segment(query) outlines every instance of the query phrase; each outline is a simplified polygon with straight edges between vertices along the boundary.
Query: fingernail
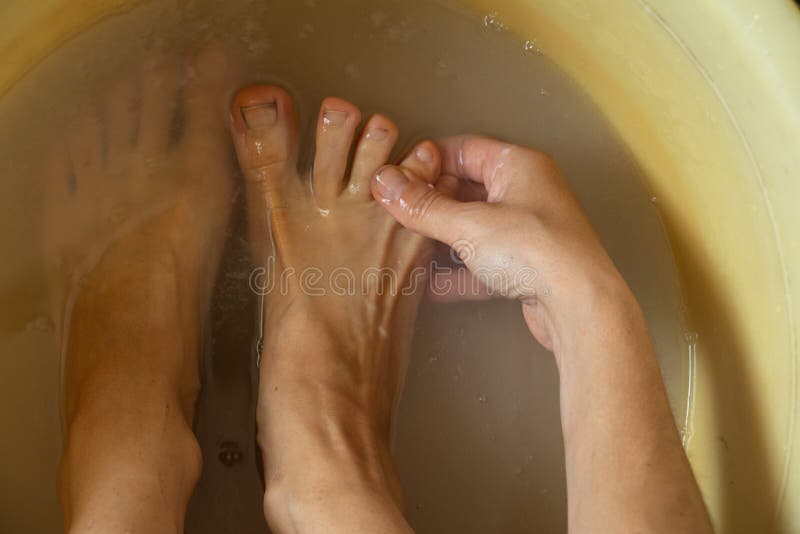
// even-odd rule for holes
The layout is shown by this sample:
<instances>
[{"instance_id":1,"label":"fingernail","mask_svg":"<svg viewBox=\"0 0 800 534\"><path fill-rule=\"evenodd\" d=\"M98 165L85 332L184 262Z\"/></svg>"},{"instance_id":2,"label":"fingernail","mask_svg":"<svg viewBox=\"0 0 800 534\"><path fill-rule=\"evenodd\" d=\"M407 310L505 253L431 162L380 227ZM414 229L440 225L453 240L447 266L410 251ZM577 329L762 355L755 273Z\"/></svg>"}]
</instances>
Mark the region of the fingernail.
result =
<instances>
[{"instance_id":1,"label":"fingernail","mask_svg":"<svg viewBox=\"0 0 800 534\"><path fill-rule=\"evenodd\" d=\"M248 129L259 129L273 126L277 121L277 105L275 101L271 102L244 107L241 108L242 117Z\"/></svg>"},{"instance_id":2,"label":"fingernail","mask_svg":"<svg viewBox=\"0 0 800 534\"><path fill-rule=\"evenodd\" d=\"M399 199L404 191L409 182L407 177L399 169L392 167L387 167L376 176L376 187L381 196L385 199L391 201Z\"/></svg>"},{"instance_id":3,"label":"fingernail","mask_svg":"<svg viewBox=\"0 0 800 534\"><path fill-rule=\"evenodd\" d=\"M421 147L416 150L415 154L418 159L423 162L428 163L432 162L434 158L433 153L428 149L424 147Z\"/></svg>"},{"instance_id":4,"label":"fingernail","mask_svg":"<svg viewBox=\"0 0 800 534\"><path fill-rule=\"evenodd\" d=\"M346 121L347 117L347 113L343 111L331 110L326 110L323 115L323 121L324 125L341 125Z\"/></svg>"},{"instance_id":5,"label":"fingernail","mask_svg":"<svg viewBox=\"0 0 800 534\"><path fill-rule=\"evenodd\" d=\"M367 131L366 138L373 141L383 141L387 139L389 135L389 131L387 129L379 128L374 128Z\"/></svg>"}]
</instances>

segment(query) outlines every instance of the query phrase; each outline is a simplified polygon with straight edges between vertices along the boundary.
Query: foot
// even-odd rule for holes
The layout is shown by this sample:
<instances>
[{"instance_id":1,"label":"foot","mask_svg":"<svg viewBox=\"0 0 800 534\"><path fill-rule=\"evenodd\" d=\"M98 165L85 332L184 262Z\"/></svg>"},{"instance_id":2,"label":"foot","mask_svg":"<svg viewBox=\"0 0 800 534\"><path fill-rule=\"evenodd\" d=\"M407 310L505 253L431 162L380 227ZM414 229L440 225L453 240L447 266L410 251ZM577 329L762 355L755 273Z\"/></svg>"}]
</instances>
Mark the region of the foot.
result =
<instances>
[{"instance_id":1,"label":"foot","mask_svg":"<svg viewBox=\"0 0 800 534\"><path fill-rule=\"evenodd\" d=\"M258 419L258 432L265 468L267 517L275 527L315 517L315 511L295 512L309 503L286 502L285 495L299 495L311 490L326 493L338 484L392 495L396 508L402 497L389 454L392 414L402 388L412 327L419 298L426 288L425 260L431 249L429 242L399 226L373 199L369 186L373 177L387 162L397 140L397 127L386 116L372 116L359 134L360 112L353 104L333 97L323 101L316 130L316 152L312 172L297 172L298 130L292 98L277 87L257 86L242 90L233 100L232 131L239 162L246 178L251 236L256 260L264 267L252 280L265 297ZM433 142L416 145L399 169L427 182L433 191L439 174L440 156ZM393 169L383 178L392 180ZM330 462L316 462L325 455Z\"/></svg>"},{"instance_id":2,"label":"foot","mask_svg":"<svg viewBox=\"0 0 800 534\"><path fill-rule=\"evenodd\" d=\"M62 460L60 485L67 523L77 530L92 522L103 531L181 531L182 514L199 471L199 452L190 430L198 387L198 355L204 320L229 220L234 172L224 118L227 62L221 50L210 46L188 67L171 56L162 56L110 90L94 116L84 118L49 160L44 240L47 256L54 260L49 268L64 365L64 412L68 444Z\"/></svg>"}]
</instances>

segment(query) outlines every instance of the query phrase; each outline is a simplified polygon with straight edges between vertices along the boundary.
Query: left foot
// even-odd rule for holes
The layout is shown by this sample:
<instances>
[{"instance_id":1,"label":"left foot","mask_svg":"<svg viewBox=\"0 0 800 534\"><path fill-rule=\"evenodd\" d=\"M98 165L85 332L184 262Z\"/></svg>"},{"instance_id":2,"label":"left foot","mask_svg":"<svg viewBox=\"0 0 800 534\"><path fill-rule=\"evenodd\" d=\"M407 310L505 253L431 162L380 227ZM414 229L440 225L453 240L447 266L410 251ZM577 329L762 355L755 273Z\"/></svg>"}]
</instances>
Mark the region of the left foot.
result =
<instances>
[{"instance_id":1,"label":"left foot","mask_svg":"<svg viewBox=\"0 0 800 534\"><path fill-rule=\"evenodd\" d=\"M49 257L57 260L50 270L54 308L64 362L64 414L68 442L61 462L59 482L67 525L76 531L139 532L182 532L183 512L200 469L199 449L190 429L199 385L198 361L202 332L231 211L233 169L227 149L224 115L227 60L221 51L212 46L198 56L191 70L171 56L159 56L137 76L121 80L98 107L104 112L84 121L53 156L48 178L44 241ZM178 136L174 126L179 101L184 123Z\"/></svg>"}]
</instances>

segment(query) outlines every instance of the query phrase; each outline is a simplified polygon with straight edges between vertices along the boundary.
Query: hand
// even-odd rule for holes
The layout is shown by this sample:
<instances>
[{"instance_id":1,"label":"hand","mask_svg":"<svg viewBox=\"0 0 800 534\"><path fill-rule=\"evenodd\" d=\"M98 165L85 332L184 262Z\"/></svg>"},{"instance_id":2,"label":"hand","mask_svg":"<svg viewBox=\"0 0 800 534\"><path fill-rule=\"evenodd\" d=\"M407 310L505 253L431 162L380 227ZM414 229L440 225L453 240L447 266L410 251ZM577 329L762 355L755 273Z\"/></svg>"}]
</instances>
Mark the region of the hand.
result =
<instances>
[{"instance_id":1,"label":"hand","mask_svg":"<svg viewBox=\"0 0 800 534\"><path fill-rule=\"evenodd\" d=\"M485 138L468 136L442 140L443 174L435 189L410 172L394 167L382 167L372 181L372 193L403 226L451 246L484 288L476 293L496 294L521 300L526 323L539 342L554 352L560 374L562 426L567 472L569 532L714 532L678 436L654 350L641 309L599 241L588 220L554 162L543 153ZM446 193L457 191L454 199ZM475 297L475 291L462 296Z\"/></svg>"},{"instance_id":2,"label":"hand","mask_svg":"<svg viewBox=\"0 0 800 534\"><path fill-rule=\"evenodd\" d=\"M443 158L441 185L434 189L425 180L397 167L382 167L372 182L373 194L393 217L405 227L449 245L472 274L472 283L465 287L433 273L434 292L447 298L475 297L477 293L520 299L529 328L538 341L551 350L558 345L560 336L579 327L587 304L610 295L627 300L633 298L564 178L551 158L535 150L477 136L462 136L445 139L439 143ZM452 198L443 190L456 191Z\"/></svg>"}]
</instances>

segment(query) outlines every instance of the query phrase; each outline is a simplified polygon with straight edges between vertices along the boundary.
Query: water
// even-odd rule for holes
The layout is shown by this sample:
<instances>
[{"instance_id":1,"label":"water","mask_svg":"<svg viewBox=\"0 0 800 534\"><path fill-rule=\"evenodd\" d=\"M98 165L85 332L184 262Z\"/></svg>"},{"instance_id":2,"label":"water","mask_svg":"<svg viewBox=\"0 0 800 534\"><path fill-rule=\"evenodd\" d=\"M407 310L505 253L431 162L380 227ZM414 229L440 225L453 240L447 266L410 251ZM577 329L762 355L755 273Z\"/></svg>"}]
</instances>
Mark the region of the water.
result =
<instances>
[{"instance_id":1,"label":"water","mask_svg":"<svg viewBox=\"0 0 800 534\"><path fill-rule=\"evenodd\" d=\"M58 532L60 519L54 492L55 468L61 445L58 409L59 373L39 236L42 217L42 185L37 172L42 148L62 140L72 120L96 103L106 84L144 59L153 43L187 54L209 39L220 39L243 64L242 75L230 81L230 90L253 81L283 83L297 97L308 148L317 106L324 96L335 95L355 101L366 114L379 111L394 118L402 131L398 153L423 137L475 131L538 147L556 156L604 241L644 307L684 437L691 436L689 376L693 342L685 340L680 289L670 247L638 167L597 110L547 58L532 36L518 36L505 29L501 13L473 13L445 4L420 0L248 1L173 0L147 4L120 16L109 18L62 46L0 99L0 301L0 426L15 432L0 444L0 532ZM396 453L408 498L408 514L417 532L561 532L566 526L564 467L559 421L557 373L551 356L533 342L513 301L423 306L414 342L414 353L398 425ZM256 299L248 288L249 264L239 197L237 222L233 226L217 288L210 331L212 351L203 357L205 380L196 430L204 449L204 474L189 510L187 533L262 532L260 484L256 471L252 410Z\"/></svg>"}]
</instances>

